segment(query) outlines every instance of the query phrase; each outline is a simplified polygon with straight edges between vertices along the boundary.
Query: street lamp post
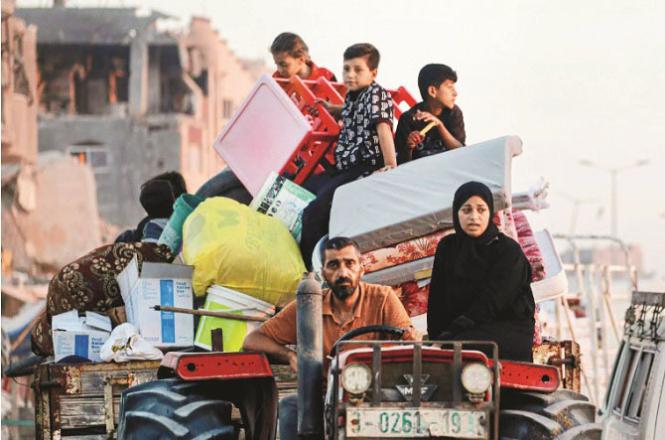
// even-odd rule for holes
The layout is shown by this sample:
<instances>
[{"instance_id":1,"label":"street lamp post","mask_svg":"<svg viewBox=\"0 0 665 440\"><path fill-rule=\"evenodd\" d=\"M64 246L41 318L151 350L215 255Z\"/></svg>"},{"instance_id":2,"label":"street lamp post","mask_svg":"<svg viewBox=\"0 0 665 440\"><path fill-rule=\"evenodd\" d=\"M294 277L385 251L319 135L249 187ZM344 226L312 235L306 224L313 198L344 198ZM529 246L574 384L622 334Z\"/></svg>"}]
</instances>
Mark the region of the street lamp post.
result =
<instances>
[{"instance_id":1,"label":"street lamp post","mask_svg":"<svg viewBox=\"0 0 665 440\"><path fill-rule=\"evenodd\" d=\"M610 204L611 202L610 211L611 212L610 219L610 229L612 237L617 237L618 231L618 204L617 200L618 196L618 180L617 178L619 173L626 170L643 166L649 164L649 159L644 159L640 160L633 164L621 167L608 168L600 166L587 159L578 160L581 165L605 171L610 174Z\"/></svg>"}]
</instances>

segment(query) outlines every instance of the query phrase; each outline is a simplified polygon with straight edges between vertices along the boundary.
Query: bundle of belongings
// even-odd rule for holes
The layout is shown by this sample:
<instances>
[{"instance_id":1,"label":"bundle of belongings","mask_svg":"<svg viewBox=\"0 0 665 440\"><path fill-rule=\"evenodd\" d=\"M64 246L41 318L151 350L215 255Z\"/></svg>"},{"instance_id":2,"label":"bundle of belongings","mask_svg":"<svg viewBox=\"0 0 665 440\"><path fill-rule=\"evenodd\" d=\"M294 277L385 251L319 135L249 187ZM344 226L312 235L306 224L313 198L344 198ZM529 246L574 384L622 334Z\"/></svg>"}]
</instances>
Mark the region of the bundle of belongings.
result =
<instances>
[{"instance_id":1,"label":"bundle of belongings","mask_svg":"<svg viewBox=\"0 0 665 440\"><path fill-rule=\"evenodd\" d=\"M134 259L140 265L146 262L170 263L175 257L168 248L151 243L116 243L99 247L62 268L51 280L48 287L46 311L39 319L32 332L32 349L37 354L46 356L54 354L52 334L52 319L57 315L74 310L81 312L89 311L105 313L117 324L125 321L124 316L116 314L116 309L124 306L116 276Z\"/></svg>"},{"instance_id":2,"label":"bundle of belongings","mask_svg":"<svg viewBox=\"0 0 665 440\"><path fill-rule=\"evenodd\" d=\"M246 179L252 177L252 187L243 182L254 198L249 207L228 197L187 195L184 181L178 173L165 173L146 182L141 190L140 200L147 214L136 229L124 232L115 244L101 247L64 267L53 279L49 287L47 311L33 332L33 350L40 354L53 354L51 323L56 316L71 311L64 325L71 330L104 331L108 340L108 329L92 316L83 318L78 315L87 312L106 312L115 326L127 322L121 336L112 340L109 347L123 346L124 339L136 341L136 331L145 347L138 352L149 352L151 346L164 350L195 345L208 350L212 348L210 330L223 328L223 344L226 351L239 350L246 334L258 325L255 319L246 321L243 317L266 318L295 297L295 291L305 267L298 243L302 227L301 213L315 196L278 173L281 161L266 162L261 173L251 173L259 158L250 157L238 147L237 156L233 172ZM533 267L534 281L545 277L543 260L525 216L511 208L511 160L523 150L519 137L507 136L409 162L388 172L375 174L339 187L335 193L330 214L329 235L350 237L359 244L367 282L393 286L413 319L426 315L434 253L440 240L452 231L452 203L455 190L464 183L473 180L486 184L492 192L497 214L493 220L505 234L520 242ZM519 205L525 209L543 206L544 188L541 184L537 189L520 196ZM199 301L205 310L226 312L225 318L208 316L195 322L191 314L177 312L177 308L192 310ZM282 140L283 156L290 158L299 143ZM172 262L181 249L184 265ZM63 318L56 318L57 331L63 331ZM120 358L131 358L136 352L128 349ZM112 348L105 358L117 360ZM113 312L123 306L124 315ZM312 127L301 124L301 131Z\"/></svg>"},{"instance_id":3,"label":"bundle of belongings","mask_svg":"<svg viewBox=\"0 0 665 440\"><path fill-rule=\"evenodd\" d=\"M389 173L376 174L340 187L336 192L331 213L330 236L349 236L358 242L363 252L362 261L365 270L364 281L393 286L415 323L426 314L431 273L438 242L446 235L452 233L452 197L457 187L469 180L484 182L492 191L497 212L492 220L504 234L519 242L533 268L533 282L545 277L543 260L525 214L511 208L511 194L510 181L512 157L521 153L521 140L516 137L504 137L414 161L401 166ZM535 197L520 196L520 202L526 209L534 205L528 202L544 196L542 191ZM357 194L363 194L363 203L357 203ZM537 330L534 339L537 344L541 340ZM354 211L353 217L347 214Z\"/></svg>"},{"instance_id":4,"label":"bundle of belongings","mask_svg":"<svg viewBox=\"0 0 665 440\"><path fill-rule=\"evenodd\" d=\"M225 351L239 351L245 335L259 324L255 321L242 320L242 316L267 317L274 315L276 305L283 306L295 297L296 287L305 269L296 241L286 225L280 220L223 197L211 197L201 203L186 217L182 230L184 244L182 255L185 265L173 263L175 253L168 246L150 242L118 243L100 247L62 268L49 285L46 311L32 332L33 352L46 356L56 354L56 361L66 359L65 352L93 361L100 361L100 350L110 335L112 327L124 323L131 324L141 338L137 339L135 334L127 333L127 343L137 343L165 350L195 346L211 350L210 330L222 327ZM197 297L204 309L240 315L238 320L205 316L196 324L192 313L180 313L177 309L193 311ZM110 316L109 326L100 327L86 314L93 312ZM107 356L117 361L136 359L137 347L127 347L134 356ZM122 342L114 342L113 346L123 346Z\"/></svg>"}]
</instances>

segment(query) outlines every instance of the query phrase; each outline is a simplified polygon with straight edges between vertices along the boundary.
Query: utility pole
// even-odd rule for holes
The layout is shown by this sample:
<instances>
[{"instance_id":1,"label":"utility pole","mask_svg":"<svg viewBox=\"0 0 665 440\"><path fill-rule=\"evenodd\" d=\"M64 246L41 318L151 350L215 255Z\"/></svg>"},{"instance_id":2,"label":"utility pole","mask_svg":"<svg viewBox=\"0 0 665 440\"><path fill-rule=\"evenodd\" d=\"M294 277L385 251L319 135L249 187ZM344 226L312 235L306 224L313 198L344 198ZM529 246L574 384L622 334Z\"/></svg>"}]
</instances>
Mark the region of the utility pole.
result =
<instances>
[{"instance_id":1,"label":"utility pole","mask_svg":"<svg viewBox=\"0 0 665 440\"><path fill-rule=\"evenodd\" d=\"M587 159L581 159L578 164L608 172L610 175L610 232L611 236L616 238L618 235L618 174L623 171L634 168L640 167L649 164L649 159L644 159L640 160L633 164L621 167L608 168L600 166Z\"/></svg>"}]
</instances>

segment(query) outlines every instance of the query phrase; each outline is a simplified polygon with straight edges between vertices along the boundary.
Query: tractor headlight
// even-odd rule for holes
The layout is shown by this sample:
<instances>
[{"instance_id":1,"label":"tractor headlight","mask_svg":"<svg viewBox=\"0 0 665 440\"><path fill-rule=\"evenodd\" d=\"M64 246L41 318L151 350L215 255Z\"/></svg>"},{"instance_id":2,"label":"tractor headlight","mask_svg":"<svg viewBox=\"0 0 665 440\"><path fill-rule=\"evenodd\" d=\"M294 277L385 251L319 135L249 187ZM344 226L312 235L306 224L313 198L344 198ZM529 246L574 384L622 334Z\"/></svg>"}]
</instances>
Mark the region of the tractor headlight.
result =
<instances>
[{"instance_id":1,"label":"tractor headlight","mask_svg":"<svg viewBox=\"0 0 665 440\"><path fill-rule=\"evenodd\" d=\"M369 389L372 381L372 374L370 368L366 365L358 363L354 363L345 366L342 371L341 378L342 387L349 393L354 394L362 394Z\"/></svg>"},{"instance_id":2,"label":"tractor headlight","mask_svg":"<svg viewBox=\"0 0 665 440\"><path fill-rule=\"evenodd\" d=\"M476 394L480 394L486 392L492 384L492 373L490 369L481 363L472 363L465 366L462 371L461 378L462 385L469 393Z\"/></svg>"}]
</instances>

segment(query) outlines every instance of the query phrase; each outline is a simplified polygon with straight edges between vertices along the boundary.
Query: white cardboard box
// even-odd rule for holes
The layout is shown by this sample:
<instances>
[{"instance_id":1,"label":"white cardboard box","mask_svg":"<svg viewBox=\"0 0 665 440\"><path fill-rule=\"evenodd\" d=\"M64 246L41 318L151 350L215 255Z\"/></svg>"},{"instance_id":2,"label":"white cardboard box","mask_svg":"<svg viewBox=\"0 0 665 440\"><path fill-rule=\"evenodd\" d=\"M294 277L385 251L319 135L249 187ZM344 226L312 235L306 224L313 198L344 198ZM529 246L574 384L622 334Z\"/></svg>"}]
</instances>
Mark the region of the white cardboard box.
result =
<instances>
[{"instance_id":1,"label":"white cardboard box","mask_svg":"<svg viewBox=\"0 0 665 440\"><path fill-rule=\"evenodd\" d=\"M116 278L118 282L125 305L128 322L134 325L146 341L159 348L193 346L194 332L194 320L193 315L180 313L156 311L152 308L156 305L177 307L193 309L192 279L193 267L185 265L143 262L140 273L136 256Z\"/></svg>"},{"instance_id":2,"label":"white cardboard box","mask_svg":"<svg viewBox=\"0 0 665 440\"><path fill-rule=\"evenodd\" d=\"M109 336L112 329L111 319L106 316L90 311L86 311L85 317L80 317L77 310L69 311L52 317L52 323L54 354L56 363L67 356L76 355L88 359L94 362L101 362L100 353L101 346L105 343Z\"/></svg>"}]
</instances>

